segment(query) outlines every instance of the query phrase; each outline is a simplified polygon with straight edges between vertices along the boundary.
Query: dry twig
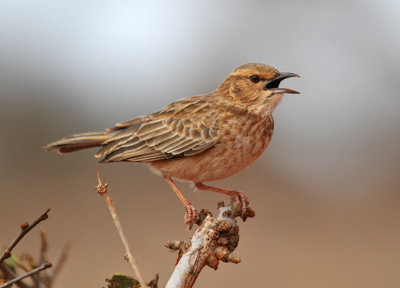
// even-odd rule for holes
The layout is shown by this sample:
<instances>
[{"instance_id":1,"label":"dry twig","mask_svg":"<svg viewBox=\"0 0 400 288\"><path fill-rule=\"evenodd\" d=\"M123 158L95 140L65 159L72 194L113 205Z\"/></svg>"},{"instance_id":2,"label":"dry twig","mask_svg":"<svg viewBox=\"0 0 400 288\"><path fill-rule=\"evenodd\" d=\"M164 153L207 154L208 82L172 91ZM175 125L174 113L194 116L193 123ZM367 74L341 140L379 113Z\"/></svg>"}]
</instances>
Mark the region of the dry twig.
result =
<instances>
[{"instance_id":1,"label":"dry twig","mask_svg":"<svg viewBox=\"0 0 400 288\"><path fill-rule=\"evenodd\" d=\"M4 279L2 280L8 281L13 279L17 277L17 275L11 270L9 266L5 265L3 264L5 263L1 263L0 266L0 270L3 274ZM29 286L22 282L17 282L16 285L21 288L30 288Z\"/></svg>"},{"instance_id":2,"label":"dry twig","mask_svg":"<svg viewBox=\"0 0 400 288\"><path fill-rule=\"evenodd\" d=\"M25 278L32 276L42 271L51 267L52 267L52 264L48 262L47 262L45 263L44 263L38 267L26 273L11 280L0 286L0 288L4 288L9 287L15 283L16 283L24 279Z\"/></svg>"},{"instance_id":3,"label":"dry twig","mask_svg":"<svg viewBox=\"0 0 400 288\"><path fill-rule=\"evenodd\" d=\"M37 283L36 287L43 287L43 285L48 288L53 286L54 281L60 272L66 261L68 256L69 246L70 245L66 244L60 254L54 262L53 269L47 270L45 274L38 274L33 277L33 280ZM43 231L41 231L41 241L40 258L39 263L45 263L47 258L46 255L48 244L46 233ZM41 282L42 286L39 285Z\"/></svg>"},{"instance_id":4,"label":"dry twig","mask_svg":"<svg viewBox=\"0 0 400 288\"><path fill-rule=\"evenodd\" d=\"M113 220L123 244L126 251L126 258L130 264L136 275L141 286L142 287L146 287L145 281L144 281L141 273L139 269L136 261L132 254L131 249L128 242L124 232L120 221L118 216L112 199L108 193L108 184L103 184L103 183L100 177L98 169L96 168L97 175L98 179L98 185L95 190L101 195L106 202Z\"/></svg>"},{"instance_id":5,"label":"dry twig","mask_svg":"<svg viewBox=\"0 0 400 288\"><path fill-rule=\"evenodd\" d=\"M3 261L11 256L11 251L28 232L33 229L36 225L45 220L48 218L48 212L50 211L50 207L41 215L30 225L26 222L20 226L22 230L18 236L12 241L3 254L0 258L0 263L4 262Z\"/></svg>"},{"instance_id":6,"label":"dry twig","mask_svg":"<svg viewBox=\"0 0 400 288\"><path fill-rule=\"evenodd\" d=\"M68 257L68 253L70 248L70 244L66 244L60 254L54 262L53 269L51 270L49 270L49 278L50 276L53 282L55 278L58 275L65 263Z\"/></svg>"},{"instance_id":7,"label":"dry twig","mask_svg":"<svg viewBox=\"0 0 400 288\"><path fill-rule=\"evenodd\" d=\"M9 263L4 262L0 263L0 270L2 273L1 280L5 282L0 287L1 288L10 286L14 284L21 288L48 288L52 287L55 278L66 260L68 246L65 247L55 265L54 269L50 269L42 273L38 273L49 268L53 265L46 260L46 256L48 247L48 243L46 234L44 231L40 231L40 236L41 242L39 258L37 262L29 253L25 253ZM48 218L48 213L51 209L48 209L30 225L27 222L21 225L22 230L19 235L15 238L2 255L2 261L10 257L11 255L11 251L27 233L42 221ZM20 280L31 276L33 283L29 285ZM18 268L25 272L22 276L18 276L16 268Z\"/></svg>"}]
</instances>

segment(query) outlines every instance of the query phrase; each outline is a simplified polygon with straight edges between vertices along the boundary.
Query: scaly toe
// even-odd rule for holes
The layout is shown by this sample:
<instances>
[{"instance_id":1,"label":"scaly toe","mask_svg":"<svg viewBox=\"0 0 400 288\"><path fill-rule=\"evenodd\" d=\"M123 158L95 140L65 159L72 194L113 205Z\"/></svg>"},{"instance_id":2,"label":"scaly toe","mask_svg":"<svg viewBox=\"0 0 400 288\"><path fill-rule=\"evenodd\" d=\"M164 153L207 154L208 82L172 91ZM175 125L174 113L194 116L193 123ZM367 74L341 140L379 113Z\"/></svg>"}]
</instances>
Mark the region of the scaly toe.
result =
<instances>
[{"instance_id":1,"label":"scaly toe","mask_svg":"<svg viewBox=\"0 0 400 288\"><path fill-rule=\"evenodd\" d=\"M241 203L242 217L244 216L247 208L249 204L250 200L243 192L233 191L231 191L231 195L230 202L234 201L234 199L237 203Z\"/></svg>"},{"instance_id":2,"label":"scaly toe","mask_svg":"<svg viewBox=\"0 0 400 288\"><path fill-rule=\"evenodd\" d=\"M186 212L184 218L184 222L187 230L190 230L195 223L199 220L199 215L196 208L189 202L188 201L185 205Z\"/></svg>"}]
</instances>

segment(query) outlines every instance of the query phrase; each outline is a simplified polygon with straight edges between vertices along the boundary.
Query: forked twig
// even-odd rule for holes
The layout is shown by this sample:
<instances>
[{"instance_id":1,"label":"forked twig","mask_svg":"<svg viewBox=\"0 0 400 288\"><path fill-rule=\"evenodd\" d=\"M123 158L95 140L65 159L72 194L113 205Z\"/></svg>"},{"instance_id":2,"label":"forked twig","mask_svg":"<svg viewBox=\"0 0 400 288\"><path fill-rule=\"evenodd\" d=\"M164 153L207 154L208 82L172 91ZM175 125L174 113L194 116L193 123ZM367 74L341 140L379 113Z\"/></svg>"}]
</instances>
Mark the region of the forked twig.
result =
<instances>
[{"instance_id":1,"label":"forked twig","mask_svg":"<svg viewBox=\"0 0 400 288\"><path fill-rule=\"evenodd\" d=\"M96 186L96 190L103 198L106 202L113 220L123 244L126 251L126 258L130 264L136 275L141 286L142 287L146 287L145 281L144 281L141 273L139 269L136 261L132 254L131 249L128 242L124 232L120 221L118 216L112 199L108 193L108 184L102 182L98 169L96 167L96 171L98 180L98 185Z\"/></svg>"}]
</instances>

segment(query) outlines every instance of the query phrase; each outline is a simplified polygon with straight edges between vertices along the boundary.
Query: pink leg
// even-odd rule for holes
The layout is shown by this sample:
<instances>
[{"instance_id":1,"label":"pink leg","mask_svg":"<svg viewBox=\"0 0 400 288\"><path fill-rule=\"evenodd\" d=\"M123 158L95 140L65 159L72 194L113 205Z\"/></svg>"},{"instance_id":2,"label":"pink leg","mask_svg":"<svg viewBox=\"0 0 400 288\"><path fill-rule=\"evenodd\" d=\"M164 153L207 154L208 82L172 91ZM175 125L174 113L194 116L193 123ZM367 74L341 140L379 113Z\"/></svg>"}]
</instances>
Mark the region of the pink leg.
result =
<instances>
[{"instance_id":1,"label":"pink leg","mask_svg":"<svg viewBox=\"0 0 400 288\"><path fill-rule=\"evenodd\" d=\"M185 199L183 195L174 182L171 177L164 175L163 176L164 178L174 191L185 207L186 211L184 219L184 222L187 230L190 230L195 223L199 220L199 216L197 211L195 207L187 200Z\"/></svg>"},{"instance_id":2,"label":"pink leg","mask_svg":"<svg viewBox=\"0 0 400 288\"><path fill-rule=\"evenodd\" d=\"M242 204L242 216L244 216L247 208L249 204L249 198L242 192L227 190L206 185L200 182L195 182L194 185L200 190L206 190L224 194L229 196L231 197L230 201L236 200L237 202Z\"/></svg>"}]
</instances>

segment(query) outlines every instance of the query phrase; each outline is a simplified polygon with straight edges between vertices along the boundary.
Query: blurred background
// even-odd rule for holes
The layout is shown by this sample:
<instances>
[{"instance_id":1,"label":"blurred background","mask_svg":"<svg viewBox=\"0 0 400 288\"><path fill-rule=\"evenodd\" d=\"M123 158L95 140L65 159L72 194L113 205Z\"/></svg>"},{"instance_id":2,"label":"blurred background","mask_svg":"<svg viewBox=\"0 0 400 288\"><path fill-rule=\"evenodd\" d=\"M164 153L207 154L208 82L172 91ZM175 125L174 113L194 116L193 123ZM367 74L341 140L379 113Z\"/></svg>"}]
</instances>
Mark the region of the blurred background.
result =
<instances>
[{"instance_id":1,"label":"blurred background","mask_svg":"<svg viewBox=\"0 0 400 288\"><path fill-rule=\"evenodd\" d=\"M221 263L217 272L206 268L199 277L196 287L400 287L400 100L398 78L400 74L400 1L202 1L198 3L185 1L26 1L2 0L0 7L0 247L8 244L19 231L19 224L32 220L50 206L50 218L39 226L48 232L51 261L67 242L72 246L65 268L57 280L56 287L103 287L105 278L117 272L133 274L123 258L124 251L103 200L95 193L96 177L94 169L99 167L103 180L107 182L143 274L148 281L158 272L162 288L172 272L177 255L163 247L167 240L191 238L183 224L184 209L168 185L142 165L123 164L97 165L93 150L62 157L42 150L43 145L73 133L102 130L116 123L155 111L177 99L210 92L236 67L247 62L264 62L284 71L299 73L303 78L286 80L285 87L301 91L301 95L287 95L275 112L275 133L268 149L254 165L237 176L213 184L246 192L258 216L241 225L241 240L236 254L242 257L242 263L237 265ZM210 192L195 192L187 183L179 183L186 196L196 207L215 211L216 202L227 198ZM35 229L15 249L16 254L26 251L39 254L39 229Z\"/></svg>"}]
</instances>

